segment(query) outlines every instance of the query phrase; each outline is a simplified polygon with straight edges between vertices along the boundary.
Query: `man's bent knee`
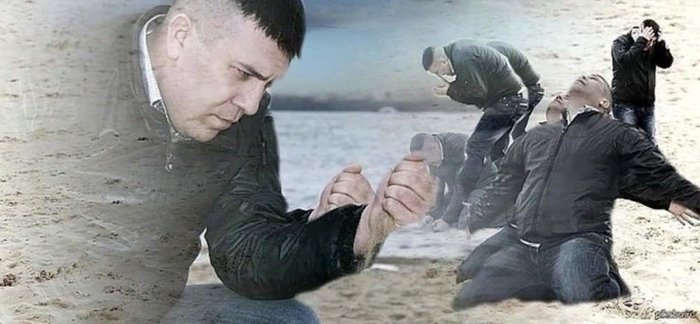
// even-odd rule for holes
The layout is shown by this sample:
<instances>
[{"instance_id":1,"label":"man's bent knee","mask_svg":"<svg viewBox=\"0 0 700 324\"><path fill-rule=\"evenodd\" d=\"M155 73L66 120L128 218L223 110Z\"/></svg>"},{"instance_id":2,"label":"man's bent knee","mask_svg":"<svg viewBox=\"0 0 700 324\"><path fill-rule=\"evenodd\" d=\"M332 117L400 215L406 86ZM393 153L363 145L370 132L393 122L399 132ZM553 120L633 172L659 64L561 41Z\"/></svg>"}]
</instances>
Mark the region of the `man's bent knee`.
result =
<instances>
[{"instance_id":1,"label":"man's bent knee","mask_svg":"<svg viewBox=\"0 0 700 324\"><path fill-rule=\"evenodd\" d=\"M609 246L602 245L595 241L588 238L581 237L562 243L553 274L553 279L559 299L565 303L573 303L604 300L615 298L621 295L620 285L611 275Z\"/></svg>"}]
</instances>

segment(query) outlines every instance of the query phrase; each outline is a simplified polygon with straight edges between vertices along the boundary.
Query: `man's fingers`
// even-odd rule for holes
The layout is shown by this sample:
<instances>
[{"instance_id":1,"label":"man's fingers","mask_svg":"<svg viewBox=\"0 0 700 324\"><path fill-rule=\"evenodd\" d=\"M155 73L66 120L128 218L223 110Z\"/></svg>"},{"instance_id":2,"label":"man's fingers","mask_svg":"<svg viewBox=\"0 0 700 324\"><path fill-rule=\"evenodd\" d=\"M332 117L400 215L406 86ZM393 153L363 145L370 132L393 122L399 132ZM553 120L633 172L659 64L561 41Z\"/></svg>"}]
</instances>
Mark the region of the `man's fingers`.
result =
<instances>
[{"instance_id":1,"label":"man's fingers","mask_svg":"<svg viewBox=\"0 0 700 324\"><path fill-rule=\"evenodd\" d=\"M408 155L407 155L402 159L402 163L405 162L422 162L424 161L424 157L421 154L417 153L412 153Z\"/></svg>"},{"instance_id":2,"label":"man's fingers","mask_svg":"<svg viewBox=\"0 0 700 324\"><path fill-rule=\"evenodd\" d=\"M692 226L695 226L696 224L694 220L688 214L684 213L680 216L683 217L684 221L688 224Z\"/></svg>"},{"instance_id":3,"label":"man's fingers","mask_svg":"<svg viewBox=\"0 0 700 324\"><path fill-rule=\"evenodd\" d=\"M684 214L697 220L700 220L700 215L688 209L687 208L684 212Z\"/></svg>"},{"instance_id":4,"label":"man's fingers","mask_svg":"<svg viewBox=\"0 0 700 324\"><path fill-rule=\"evenodd\" d=\"M416 172L429 173L429 168L427 164L421 160L422 161L409 161L405 160L395 166L393 170L394 171L412 171Z\"/></svg>"},{"instance_id":5,"label":"man's fingers","mask_svg":"<svg viewBox=\"0 0 700 324\"><path fill-rule=\"evenodd\" d=\"M412 190L423 200L430 203L434 200L434 179L429 175L422 173L400 171L392 174L389 180L389 187L394 185L406 187Z\"/></svg>"},{"instance_id":6,"label":"man's fingers","mask_svg":"<svg viewBox=\"0 0 700 324\"><path fill-rule=\"evenodd\" d=\"M696 225L692 220L692 219L688 217L684 214L681 215L681 216L686 223L687 224L691 226L695 226Z\"/></svg>"},{"instance_id":7,"label":"man's fingers","mask_svg":"<svg viewBox=\"0 0 700 324\"><path fill-rule=\"evenodd\" d=\"M331 195L337 194L341 194L349 197L355 202L353 203L364 204L369 203L372 197L373 193L370 188L359 186L354 182L337 182L332 188Z\"/></svg>"},{"instance_id":8,"label":"man's fingers","mask_svg":"<svg viewBox=\"0 0 700 324\"><path fill-rule=\"evenodd\" d=\"M403 203L393 198L387 198L382 201L382 207L385 212L392 218L395 226L399 227L419 222L424 215L420 215L416 213L411 212ZM402 216L399 218L395 216L400 215Z\"/></svg>"},{"instance_id":9,"label":"man's fingers","mask_svg":"<svg viewBox=\"0 0 700 324\"><path fill-rule=\"evenodd\" d=\"M674 215L674 218L684 226L686 225L681 216L679 215Z\"/></svg>"},{"instance_id":10,"label":"man's fingers","mask_svg":"<svg viewBox=\"0 0 700 324\"><path fill-rule=\"evenodd\" d=\"M341 174L344 173L349 173L358 174L362 172L362 167L358 164L354 164L347 166L342 170Z\"/></svg>"},{"instance_id":11,"label":"man's fingers","mask_svg":"<svg viewBox=\"0 0 700 324\"><path fill-rule=\"evenodd\" d=\"M696 226L697 225L686 213L682 213L684 214L674 215L674 216L683 226L688 225L692 226Z\"/></svg>"},{"instance_id":12,"label":"man's fingers","mask_svg":"<svg viewBox=\"0 0 700 324\"><path fill-rule=\"evenodd\" d=\"M429 207L427 202L410 189L406 187L393 185L388 187L385 192L385 197L394 199L401 202L408 210L415 213L419 213L423 211Z\"/></svg>"},{"instance_id":13,"label":"man's fingers","mask_svg":"<svg viewBox=\"0 0 700 324\"><path fill-rule=\"evenodd\" d=\"M354 198L345 194L339 193L332 193L328 198L328 205L331 206L335 205L336 206L353 205L359 203Z\"/></svg>"},{"instance_id":14,"label":"man's fingers","mask_svg":"<svg viewBox=\"0 0 700 324\"><path fill-rule=\"evenodd\" d=\"M358 173L342 172L344 173L339 174L336 179L336 183L343 182L360 183L364 183L368 185L369 187L369 182L362 174Z\"/></svg>"}]
</instances>

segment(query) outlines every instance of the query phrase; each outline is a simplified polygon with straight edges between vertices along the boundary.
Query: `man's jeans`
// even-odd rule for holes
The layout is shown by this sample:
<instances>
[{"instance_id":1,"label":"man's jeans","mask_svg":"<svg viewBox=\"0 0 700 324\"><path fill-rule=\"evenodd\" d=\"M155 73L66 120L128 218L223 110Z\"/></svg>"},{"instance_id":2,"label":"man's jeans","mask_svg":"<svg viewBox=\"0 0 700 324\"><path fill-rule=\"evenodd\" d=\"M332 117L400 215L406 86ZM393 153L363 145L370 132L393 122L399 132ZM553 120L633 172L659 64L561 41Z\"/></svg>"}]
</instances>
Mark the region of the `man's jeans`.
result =
<instances>
[{"instance_id":1,"label":"man's jeans","mask_svg":"<svg viewBox=\"0 0 700 324\"><path fill-rule=\"evenodd\" d=\"M252 300L238 295L221 284L211 284L209 285L191 285L186 288L182 297L166 316L162 323L180 323L184 324L195 323L250 323L254 324L261 323L269 324L286 323L302 324L311 323L321 323L314 312L307 306L295 300Z\"/></svg>"},{"instance_id":2,"label":"man's jeans","mask_svg":"<svg viewBox=\"0 0 700 324\"><path fill-rule=\"evenodd\" d=\"M644 131L652 142L655 142L655 105L647 106L639 106L625 102L613 103L613 112L614 118L619 120L625 123L633 125Z\"/></svg>"},{"instance_id":3,"label":"man's jeans","mask_svg":"<svg viewBox=\"0 0 700 324\"><path fill-rule=\"evenodd\" d=\"M546 301L559 300L566 304L582 302L607 300L621 296L621 282L618 282L619 276L613 271L614 267L611 254L612 243L609 237L593 233L580 234L556 241L544 243L538 247L529 246L517 239L517 235L509 235L509 244L498 251L497 247L503 242L504 234L498 233L498 241L494 245L495 254L487 258L484 263L473 275L473 279L463 286L453 304L458 309L470 307L483 303L499 301L512 298ZM506 227L504 230L515 231Z\"/></svg>"},{"instance_id":4,"label":"man's jeans","mask_svg":"<svg viewBox=\"0 0 700 324\"><path fill-rule=\"evenodd\" d=\"M532 113L534 109L543 98L545 89L538 83L535 85L527 87L528 99L528 110L517 120L510 133L510 137L514 140L525 134L525 131ZM504 136L495 144L492 150L495 154L504 153L509 142L509 136Z\"/></svg>"},{"instance_id":5,"label":"man's jeans","mask_svg":"<svg viewBox=\"0 0 700 324\"><path fill-rule=\"evenodd\" d=\"M504 155L502 150L493 150L494 146L505 137L506 144L510 132L514 125L528 110L528 101L520 95L511 95L513 96L504 97L491 107L486 108L475 129L467 141L466 150L466 159L460 171L458 176L463 188L464 194L463 201L467 201L471 193L474 189L484 167L485 159L490 153L491 161L496 161L501 159Z\"/></svg>"}]
</instances>

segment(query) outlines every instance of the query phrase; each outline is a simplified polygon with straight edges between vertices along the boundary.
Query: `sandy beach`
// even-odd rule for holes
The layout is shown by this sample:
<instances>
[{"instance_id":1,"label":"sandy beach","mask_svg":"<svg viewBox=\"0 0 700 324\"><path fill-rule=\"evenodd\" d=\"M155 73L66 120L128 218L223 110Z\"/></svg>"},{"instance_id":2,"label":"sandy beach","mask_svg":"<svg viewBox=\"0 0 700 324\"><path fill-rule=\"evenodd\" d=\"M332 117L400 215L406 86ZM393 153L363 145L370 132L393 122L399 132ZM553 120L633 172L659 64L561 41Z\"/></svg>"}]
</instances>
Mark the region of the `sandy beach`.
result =
<instances>
[{"instance_id":1,"label":"sandy beach","mask_svg":"<svg viewBox=\"0 0 700 324\"><path fill-rule=\"evenodd\" d=\"M133 1L116 4L99 0L88 1L94 14L85 13L80 18L98 20L99 14L108 14L114 19L101 22L65 19L80 7L67 1L11 0L0 15L0 62L0 288L0 323L124 322L125 311L90 302L93 292L86 291L80 281L91 276L107 285L116 280L108 269L96 268L89 257L71 258L50 255L43 247L70 239L65 249L80 250L83 233L70 226L81 213L68 211L75 193L53 189L48 181L56 167L76 157L69 154L43 154L41 145L47 137L79 135L57 126L45 131L32 123L43 115L62 117L60 108L81 96L100 96L100 85L81 85L82 80L65 75L70 65L80 61L80 42L93 42L89 50L97 52L118 33L107 34L105 41L69 34L84 23L103 28L124 13L147 8L160 1ZM654 211L635 203L619 200L613 213L614 253L622 275L633 292L630 299L566 306L556 303L525 303L511 300L456 313L449 306L459 286L455 284L455 268L488 233L476 233L468 238L464 232L429 233L415 226L392 235L373 269L332 282L314 292L302 294L299 299L313 308L324 323L643 323L656 320L666 323L700 323L700 227L683 227L665 211ZM407 85L393 89L395 95L429 96L430 81L414 60L425 46L435 42L430 36L445 30L440 37L448 40L458 37L506 40L523 49L542 76L548 94L532 116L531 125L542 119L545 105L554 94L565 90L580 73L599 73L611 80L610 46L613 39L647 16L659 21L676 60L672 68L657 73L657 131L659 148L684 176L700 185L700 111L695 100L700 94L700 41L693 31L700 30L700 3L689 1L580 1L566 0L537 3L523 0L430 2L414 0L397 3L387 19L397 23L408 17L416 18L395 32L388 54L398 62L391 63L397 74L384 77ZM291 151L285 151L284 144L323 151L323 145L310 135L307 142L284 139L295 134L286 125L299 126L309 116L287 111L277 115L282 154L283 185L291 204L308 208L327 179L348 159L387 149L373 146L372 138L363 138L364 150L354 148L353 137L362 132L363 123L355 122L355 131L341 129L334 135L349 141L348 147L337 151L345 156L323 164L300 164ZM414 123L401 129L401 136L423 129L470 132L463 127L479 117L466 107L464 115L419 114L399 117ZM205 254L201 255L190 269L189 284L218 282ZM136 237L112 237L115 229L104 226L89 229L91 234L117 246ZM374 184L392 162L383 158L381 166L370 166L368 172ZM480 17L468 25L479 33L463 33L456 22L461 16ZM400 138L388 155L397 160L408 145L409 138ZM338 116L337 122L350 118L371 119L375 114ZM309 178L309 183L292 189L290 184ZM93 72L108 80L110 72L97 69ZM102 290L101 301L117 296ZM438 15L446 25L435 24ZM54 70L51 65L65 58ZM80 157L80 149L70 150Z\"/></svg>"}]
</instances>

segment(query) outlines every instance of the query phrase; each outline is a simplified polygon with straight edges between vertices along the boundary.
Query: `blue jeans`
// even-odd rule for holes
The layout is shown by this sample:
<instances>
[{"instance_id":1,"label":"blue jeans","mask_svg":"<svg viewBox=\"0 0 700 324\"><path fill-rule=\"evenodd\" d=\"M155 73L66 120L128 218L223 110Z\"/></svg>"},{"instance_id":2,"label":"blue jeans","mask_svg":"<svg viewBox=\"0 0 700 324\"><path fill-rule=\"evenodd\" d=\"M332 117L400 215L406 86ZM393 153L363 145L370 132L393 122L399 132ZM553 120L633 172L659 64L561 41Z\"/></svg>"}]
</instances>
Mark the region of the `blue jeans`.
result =
<instances>
[{"instance_id":1,"label":"blue jeans","mask_svg":"<svg viewBox=\"0 0 700 324\"><path fill-rule=\"evenodd\" d=\"M180 323L184 324L195 323L240 323L263 324L292 323L296 324L321 323L311 308L295 300L252 300L238 295L221 284L209 284L207 285L190 285L186 287L182 297L164 318L162 323Z\"/></svg>"},{"instance_id":2,"label":"blue jeans","mask_svg":"<svg viewBox=\"0 0 700 324\"><path fill-rule=\"evenodd\" d=\"M544 243L539 247L533 247L520 242L514 229L505 228L508 233L499 233L492 244L493 248L480 258L486 260L477 271L472 270L473 278L463 286L453 304L454 308L461 309L489 302L495 302L511 298L545 301L558 300L567 304L612 299L622 295L624 284L618 274L611 255L612 243L609 237L594 233L579 234L563 239ZM508 241L508 245L503 245L504 240ZM492 255L488 256L488 252L496 252Z\"/></svg>"},{"instance_id":3,"label":"blue jeans","mask_svg":"<svg viewBox=\"0 0 700 324\"><path fill-rule=\"evenodd\" d=\"M463 201L467 201L472 192L475 188L480 177L485 164L485 159L489 154L492 161L496 161L504 156L503 150L493 150L497 143L505 141L504 149L507 145L508 137L511 130L515 124L528 110L528 100L519 95L511 95L513 96L504 97L491 107L486 108L484 112L467 142L466 149L466 158L458 175L459 181L461 182L464 193Z\"/></svg>"},{"instance_id":4,"label":"blue jeans","mask_svg":"<svg viewBox=\"0 0 700 324\"><path fill-rule=\"evenodd\" d=\"M647 106L640 106L625 102L613 103L613 112L614 118L637 127L646 133L649 139L653 142L655 142L655 105Z\"/></svg>"}]
</instances>

